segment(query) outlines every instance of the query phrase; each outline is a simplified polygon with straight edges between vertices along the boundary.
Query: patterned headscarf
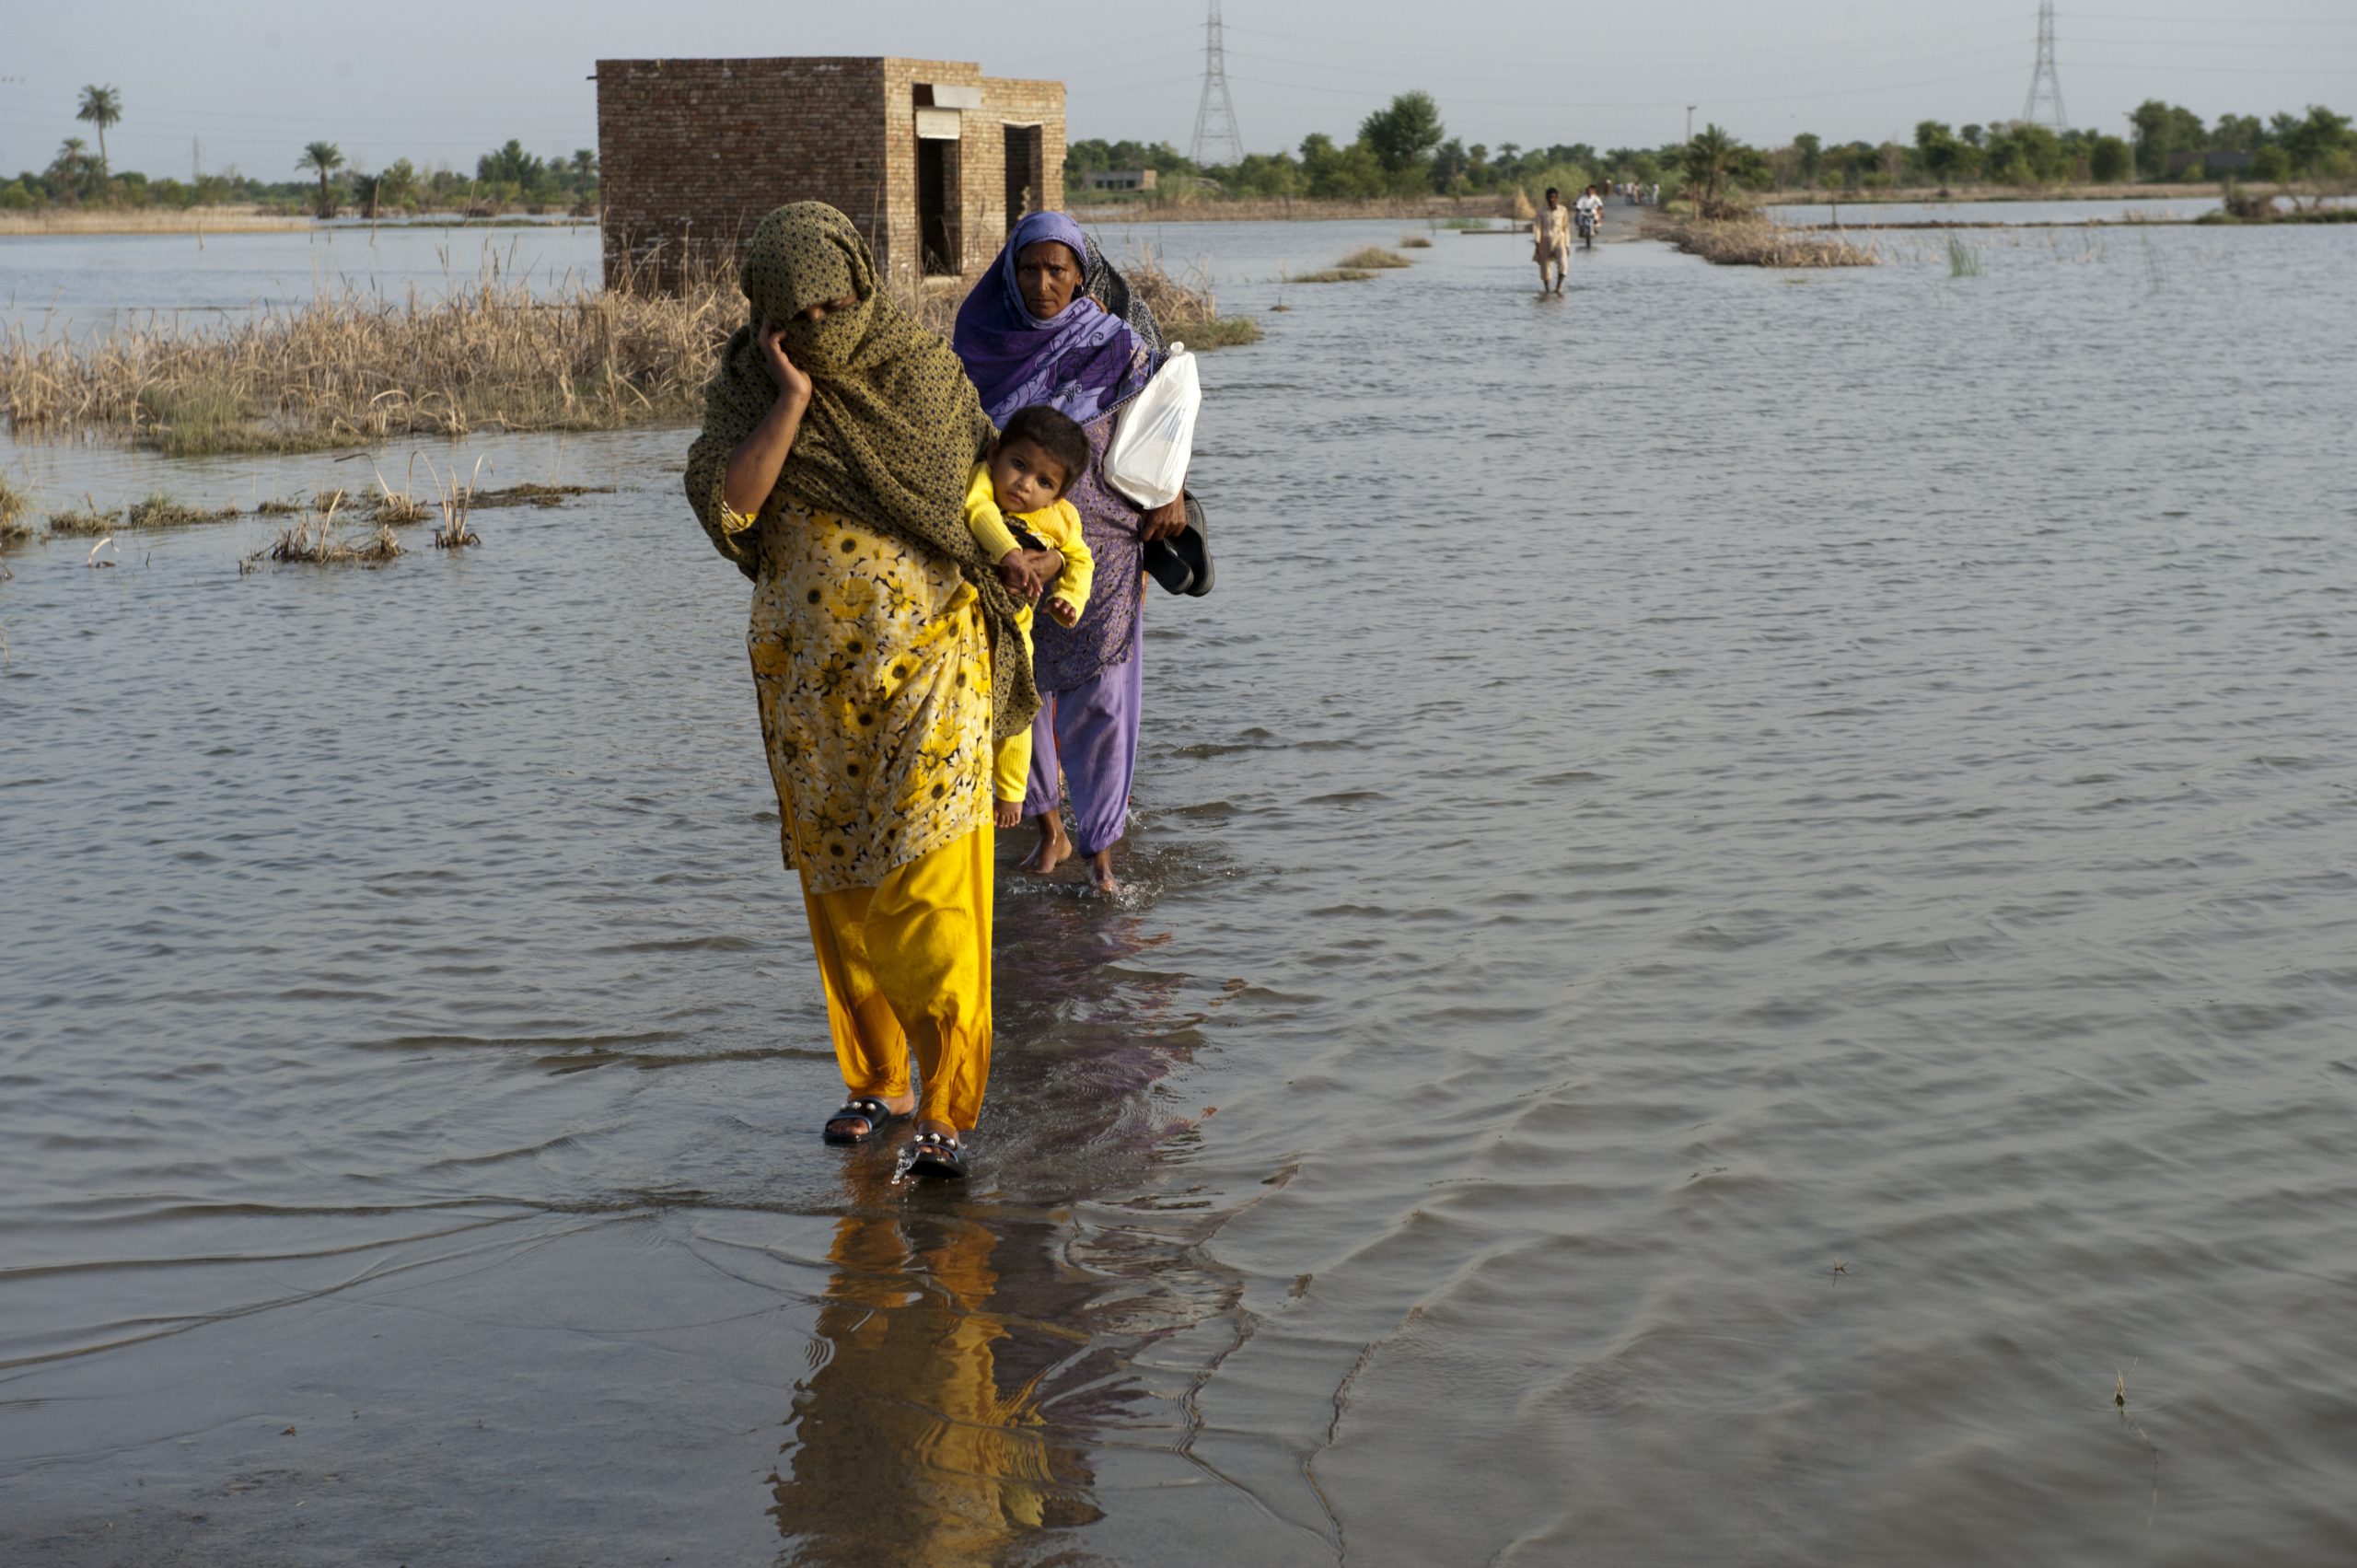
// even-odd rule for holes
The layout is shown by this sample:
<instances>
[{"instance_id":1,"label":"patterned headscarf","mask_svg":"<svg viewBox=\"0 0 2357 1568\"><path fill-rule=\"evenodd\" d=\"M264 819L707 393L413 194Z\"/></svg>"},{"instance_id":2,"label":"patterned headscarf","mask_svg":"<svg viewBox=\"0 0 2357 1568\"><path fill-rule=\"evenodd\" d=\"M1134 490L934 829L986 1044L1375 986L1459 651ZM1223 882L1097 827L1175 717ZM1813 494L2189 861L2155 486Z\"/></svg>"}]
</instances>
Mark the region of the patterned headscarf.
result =
<instances>
[{"instance_id":1,"label":"patterned headscarf","mask_svg":"<svg viewBox=\"0 0 2357 1568\"><path fill-rule=\"evenodd\" d=\"M1030 723L1039 701L1015 615L1018 606L974 540L964 518L964 497L973 465L993 433L958 359L939 336L915 321L878 285L871 252L847 216L826 203L803 202L772 210L753 232L740 279L753 319L731 337L706 392L702 432L691 451L685 483L697 515L718 551L751 575L757 565L752 530L732 534L723 526L724 485L728 458L773 406L778 392L762 362L757 336L762 319L784 324L782 348L813 381L813 396L775 485L776 494L896 536L935 558L954 563L976 589L993 633L994 730L1004 737ZM814 322L796 319L807 307L842 299L857 301Z\"/></svg>"},{"instance_id":2,"label":"patterned headscarf","mask_svg":"<svg viewBox=\"0 0 2357 1568\"><path fill-rule=\"evenodd\" d=\"M959 308L954 343L993 418L1002 422L1020 407L1044 403L1084 424L1133 394L1149 377L1162 341L1149 313L1070 216L1062 212L1041 212L1025 216L1010 234L993 268L981 279ZM1016 267L1021 250L1045 241L1069 249L1083 275L1084 290L1056 317L1032 315L1019 289Z\"/></svg>"}]
</instances>

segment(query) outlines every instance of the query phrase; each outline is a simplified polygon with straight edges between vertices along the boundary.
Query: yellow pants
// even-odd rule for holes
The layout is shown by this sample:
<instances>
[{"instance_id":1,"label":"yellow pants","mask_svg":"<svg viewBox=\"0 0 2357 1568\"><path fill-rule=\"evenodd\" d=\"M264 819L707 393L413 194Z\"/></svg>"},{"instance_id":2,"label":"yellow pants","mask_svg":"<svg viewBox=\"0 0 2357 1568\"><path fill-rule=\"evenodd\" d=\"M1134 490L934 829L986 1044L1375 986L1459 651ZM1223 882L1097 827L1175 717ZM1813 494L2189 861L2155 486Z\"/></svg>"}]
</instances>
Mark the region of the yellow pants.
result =
<instances>
[{"instance_id":1,"label":"yellow pants","mask_svg":"<svg viewBox=\"0 0 2357 1568\"><path fill-rule=\"evenodd\" d=\"M845 1084L853 1095L889 1098L908 1093L911 1049L922 1078L921 1116L967 1132L976 1124L988 1074L992 1040L991 964L994 832L987 818L975 831L891 870L879 886L813 893L805 880L804 897L828 1005L830 1028Z\"/></svg>"}]
</instances>

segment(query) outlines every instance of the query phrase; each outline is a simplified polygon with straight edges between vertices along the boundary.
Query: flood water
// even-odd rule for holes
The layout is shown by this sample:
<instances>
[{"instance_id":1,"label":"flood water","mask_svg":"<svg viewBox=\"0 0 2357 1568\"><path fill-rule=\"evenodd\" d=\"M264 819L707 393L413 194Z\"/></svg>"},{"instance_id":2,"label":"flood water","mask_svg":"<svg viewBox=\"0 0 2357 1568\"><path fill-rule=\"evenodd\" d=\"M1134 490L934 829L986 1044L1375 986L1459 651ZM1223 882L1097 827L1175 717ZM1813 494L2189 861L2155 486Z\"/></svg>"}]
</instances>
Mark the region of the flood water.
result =
<instances>
[{"instance_id":1,"label":"flood water","mask_svg":"<svg viewBox=\"0 0 2357 1568\"><path fill-rule=\"evenodd\" d=\"M679 494L685 433L476 440L494 479L613 486L554 509L482 513L480 548L365 569L237 571L259 522L121 538L109 570L66 540L9 552L0 605L0 1559L12 1562L2333 1563L2357 1557L2357 230L2173 228L1989 245L1980 276L1901 246L1882 268L1780 276L1620 243L1578 255L1567 299L1539 302L1523 243L1440 234L1411 268L1358 285L1284 285L1399 225L1202 226L1135 231L1269 324L1266 342L1210 355L1197 470L1221 570L1212 598L1149 604L1146 731L1124 901L1002 878L997 1060L970 1191L910 1190L880 1152L823 1148L816 1128L841 1089L754 726L740 578L709 552ZM361 478L332 457L175 463L104 446L16 446L0 459L43 498L253 498Z\"/></svg>"}]
</instances>

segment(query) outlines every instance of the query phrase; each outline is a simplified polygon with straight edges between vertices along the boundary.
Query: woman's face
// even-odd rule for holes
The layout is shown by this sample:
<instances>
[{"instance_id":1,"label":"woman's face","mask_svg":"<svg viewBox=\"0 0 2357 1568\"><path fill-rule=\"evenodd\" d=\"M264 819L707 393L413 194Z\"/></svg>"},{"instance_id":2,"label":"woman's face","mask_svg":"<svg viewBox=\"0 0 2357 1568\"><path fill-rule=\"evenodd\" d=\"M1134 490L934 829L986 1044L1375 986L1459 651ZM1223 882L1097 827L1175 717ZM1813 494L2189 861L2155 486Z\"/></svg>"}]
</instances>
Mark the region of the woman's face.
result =
<instances>
[{"instance_id":1,"label":"woman's face","mask_svg":"<svg viewBox=\"0 0 2357 1568\"><path fill-rule=\"evenodd\" d=\"M1030 243L1016 253L1016 265L1017 290L1032 316L1047 319L1060 315L1072 302L1083 280L1080 261L1069 247L1053 239Z\"/></svg>"}]
</instances>

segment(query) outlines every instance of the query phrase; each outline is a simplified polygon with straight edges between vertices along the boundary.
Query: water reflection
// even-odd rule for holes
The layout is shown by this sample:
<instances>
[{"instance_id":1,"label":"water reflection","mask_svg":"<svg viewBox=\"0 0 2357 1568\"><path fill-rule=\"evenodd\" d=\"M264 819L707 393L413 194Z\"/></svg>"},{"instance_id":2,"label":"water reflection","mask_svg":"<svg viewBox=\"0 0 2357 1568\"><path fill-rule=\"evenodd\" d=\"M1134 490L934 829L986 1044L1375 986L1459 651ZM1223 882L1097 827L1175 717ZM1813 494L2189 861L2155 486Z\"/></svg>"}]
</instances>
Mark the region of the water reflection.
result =
<instances>
[{"instance_id":1,"label":"water reflection","mask_svg":"<svg viewBox=\"0 0 2357 1568\"><path fill-rule=\"evenodd\" d=\"M772 1475L776 1524L799 1562L867 1563L881 1561L991 1562L1023 1535L1099 1519L1082 1434L1041 1411L1042 1387L1086 1345L1086 1336L1003 1309L1003 1296L1027 1284L1054 1294L1045 1254L971 1216L890 1205L843 1214L829 1257L835 1270L818 1319L815 1353L826 1358L798 1391L781 1474Z\"/></svg>"},{"instance_id":2,"label":"water reflection","mask_svg":"<svg viewBox=\"0 0 2357 1568\"><path fill-rule=\"evenodd\" d=\"M855 1165L827 1259L832 1272L819 1303L810 1375L799 1384L769 1508L794 1562L989 1562L1017 1555L1026 1539L1101 1519L1092 1451L1116 1421L1130 1438L1161 1426L1178 1447L1178 1423L1139 1387L1131 1365L1146 1341L1227 1307L1233 1292L1192 1262L1195 1220L1161 1233L1152 1225L1076 1227L1066 1204L1116 1200L1137 1190L1174 1148L1172 1119L1152 1115L1152 1089L1191 1048L1195 1023L1181 1004L1188 977L1145 970L1140 960L1170 942L1167 927L1146 914L1018 882L1002 895L1025 906L1022 921L1000 921L999 1044L982 1131L977 1180L966 1192L896 1182L883 1156ZM1150 900L1190 870L1138 854L1132 877Z\"/></svg>"}]
</instances>

